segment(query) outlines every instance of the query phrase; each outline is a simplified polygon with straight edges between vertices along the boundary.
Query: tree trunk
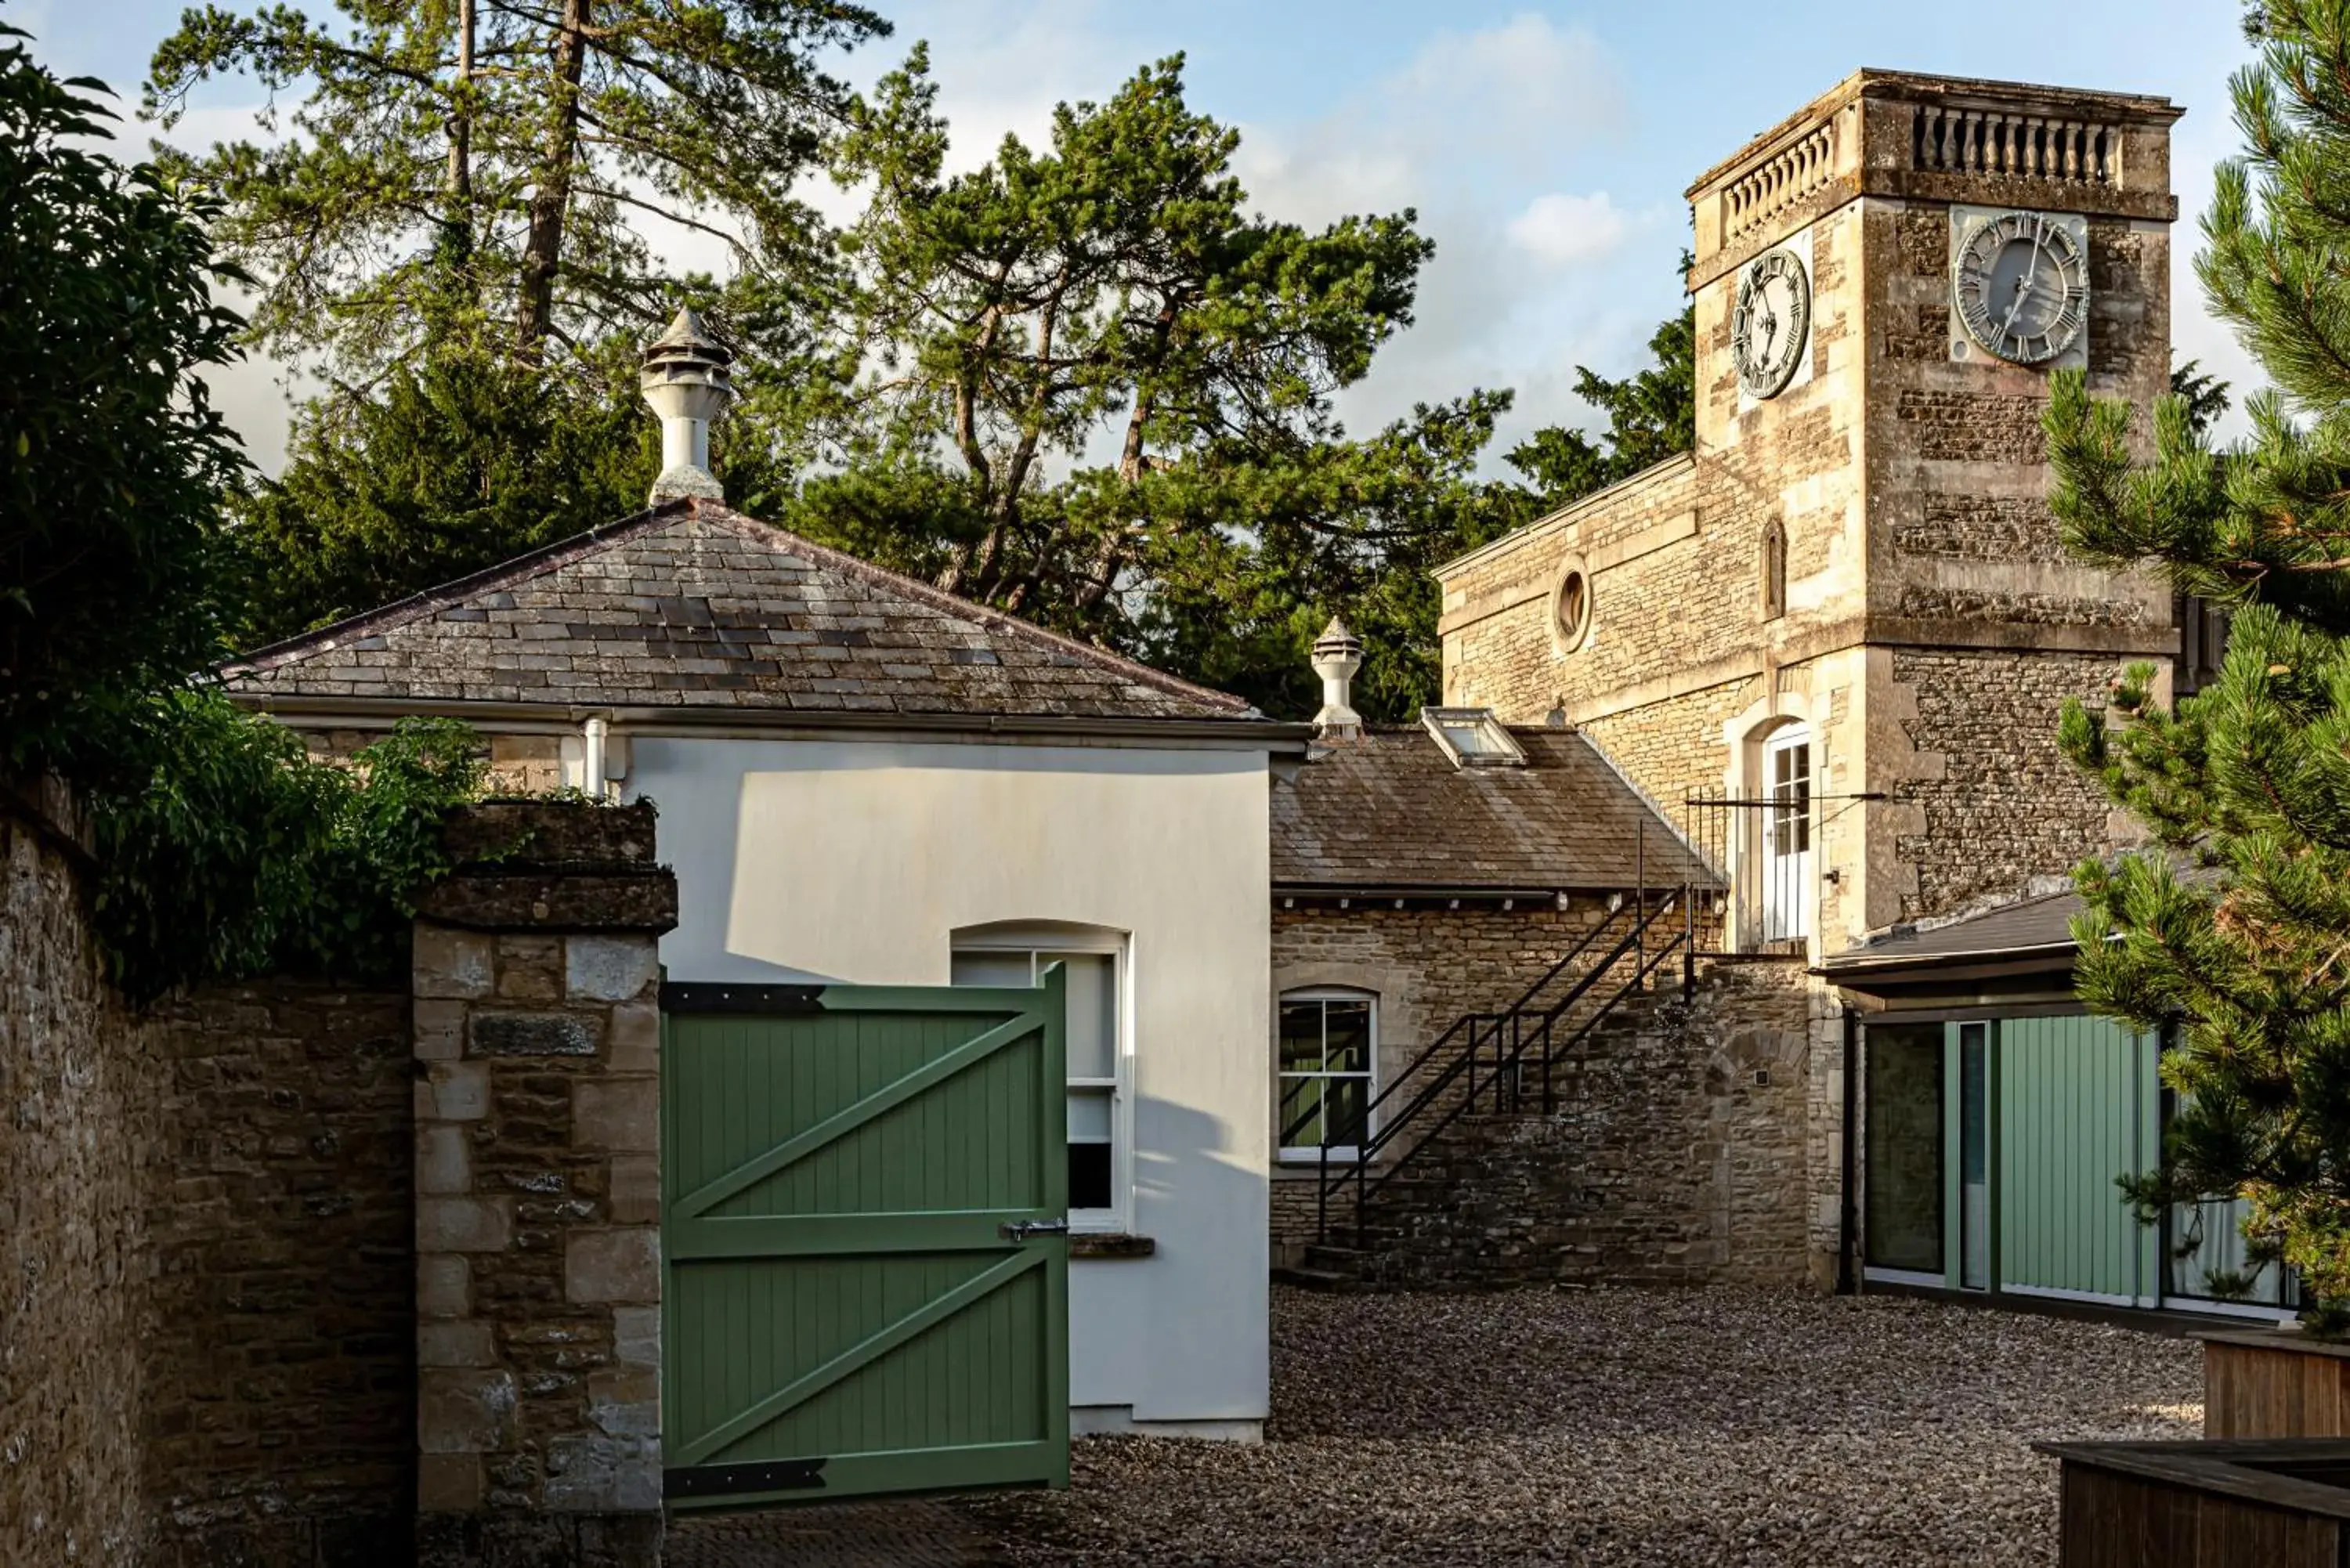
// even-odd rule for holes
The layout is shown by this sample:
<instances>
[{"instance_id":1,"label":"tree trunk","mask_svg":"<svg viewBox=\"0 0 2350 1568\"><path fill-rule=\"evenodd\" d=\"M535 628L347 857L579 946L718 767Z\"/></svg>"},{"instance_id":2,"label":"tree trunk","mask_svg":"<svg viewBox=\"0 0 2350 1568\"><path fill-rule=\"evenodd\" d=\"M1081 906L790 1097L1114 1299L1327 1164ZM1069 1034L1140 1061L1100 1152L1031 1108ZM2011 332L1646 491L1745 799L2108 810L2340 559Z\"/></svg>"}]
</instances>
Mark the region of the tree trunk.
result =
<instances>
[{"instance_id":1,"label":"tree trunk","mask_svg":"<svg viewBox=\"0 0 2350 1568\"><path fill-rule=\"evenodd\" d=\"M469 98L473 71L476 26L475 0L457 0L457 63L452 103L446 127L449 148L445 184L444 256L451 276L452 294L470 305L470 275L474 239L473 186L471 175L471 136L473 106Z\"/></svg>"},{"instance_id":2,"label":"tree trunk","mask_svg":"<svg viewBox=\"0 0 2350 1568\"><path fill-rule=\"evenodd\" d=\"M591 19L593 0L565 0L556 47L546 140L538 180L528 204L527 227L522 259L516 327L517 352L525 362L538 363L551 328L555 282L558 273L569 192L578 151L579 111L578 92L588 47L587 30Z\"/></svg>"}]
</instances>

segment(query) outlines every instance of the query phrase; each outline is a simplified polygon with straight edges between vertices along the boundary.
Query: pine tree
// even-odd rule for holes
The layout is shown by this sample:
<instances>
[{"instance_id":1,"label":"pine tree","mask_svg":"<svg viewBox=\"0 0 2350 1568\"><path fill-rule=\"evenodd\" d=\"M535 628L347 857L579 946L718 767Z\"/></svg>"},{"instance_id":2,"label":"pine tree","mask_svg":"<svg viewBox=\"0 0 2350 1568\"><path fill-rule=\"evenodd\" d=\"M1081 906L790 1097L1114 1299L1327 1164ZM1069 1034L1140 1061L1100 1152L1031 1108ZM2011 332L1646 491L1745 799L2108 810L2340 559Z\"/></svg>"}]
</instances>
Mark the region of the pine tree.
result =
<instances>
[{"instance_id":1,"label":"pine tree","mask_svg":"<svg viewBox=\"0 0 2350 1568\"><path fill-rule=\"evenodd\" d=\"M2321 1325L2339 1325L2350 1296L2350 214L2337 196L2350 182L2350 10L2321 0L2262 0L2246 17L2255 58L2230 84L2244 153L2220 167L2196 267L2213 311L2231 326L2274 385L2247 403L2251 435L2224 452L2210 444L2209 388L2189 378L2156 407L2147 447L2129 408L2090 399L2078 371L2058 378L2046 417L2057 514L2072 549L2101 564L2152 564L2183 591L2238 605L2220 679L2173 705L2158 701L2151 666L2134 667L2113 691L2111 721L2073 704L2063 721L2066 750L2154 833L2160 850L2080 868L2078 992L2092 1010L2145 1030L2176 1030L2162 1074L2180 1097L2157 1178L2124 1186L2148 1220L2168 1202L2242 1198L2256 1253L2296 1266Z\"/></svg>"}]
</instances>

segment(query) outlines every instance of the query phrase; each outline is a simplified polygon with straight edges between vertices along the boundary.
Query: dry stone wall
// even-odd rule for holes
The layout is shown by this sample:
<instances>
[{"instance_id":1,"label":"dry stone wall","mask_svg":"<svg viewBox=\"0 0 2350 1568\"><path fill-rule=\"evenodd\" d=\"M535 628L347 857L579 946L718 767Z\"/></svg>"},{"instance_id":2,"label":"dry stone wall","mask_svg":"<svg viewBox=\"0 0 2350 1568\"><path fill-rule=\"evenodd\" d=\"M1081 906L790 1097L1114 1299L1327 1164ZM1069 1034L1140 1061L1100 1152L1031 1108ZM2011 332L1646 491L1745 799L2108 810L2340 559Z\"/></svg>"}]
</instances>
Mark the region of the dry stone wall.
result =
<instances>
[{"instance_id":1,"label":"dry stone wall","mask_svg":"<svg viewBox=\"0 0 2350 1568\"><path fill-rule=\"evenodd\" d=\"M160 1140L159 1114L127 1049L127 1032L108 1004L84 921L73 837L36 827L37 810L0 813L0 1562L110 1563L133 1557L144 1532L139 1455L143 1416L139 1351L142 1155Z\"/></svg>"},{"instance_id":2,"label":"dry stone wall","mask_svg":"<svg viewBox=\"0 0 2350 1568\"><path fill-rule=\"evenodd\" d=\"M106 987L90 941L71 837L0 813L8 878L0 915L0 1273L12 1293L0 1317L0 1562L172 1564L361 1565L406 1562L414 1473L406 993L286 981L209 988L133 1012Z\"/></svg>"}]
</instances>

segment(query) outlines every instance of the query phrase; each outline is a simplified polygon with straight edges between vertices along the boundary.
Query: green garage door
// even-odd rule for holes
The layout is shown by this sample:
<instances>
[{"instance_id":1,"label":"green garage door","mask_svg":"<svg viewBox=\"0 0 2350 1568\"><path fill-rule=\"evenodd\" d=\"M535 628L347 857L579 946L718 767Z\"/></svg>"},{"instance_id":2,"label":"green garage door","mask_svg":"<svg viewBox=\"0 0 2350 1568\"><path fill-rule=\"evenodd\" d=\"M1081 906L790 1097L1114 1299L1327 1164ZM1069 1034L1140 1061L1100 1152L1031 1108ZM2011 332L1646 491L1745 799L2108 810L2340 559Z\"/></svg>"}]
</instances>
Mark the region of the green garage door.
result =
<instances>
[{"instance_id":1,"label":"green garage door","mask_svg":"<svg viewBox=\"0 0 2350 1568\"><path fill-rule=\"evenodd\" d=\"M1998 1250L2002 1290L2118 1303L2155 1306L2159 1287L2159 1232L2137 1223L2116 1185L2116 1177L2150 1169L2158 1162L2159 1095L2155 1039L2137 1036L2102 1018L2073 1016L2012 1019L1998 1023Z\"/></svg>"},{"instance_id":2,"label":"green garage door","mask_svg":"<svg viewBox=\"0 0 2350 1568\"><path fill-rule=\"evenodd\" d=\"M726 1506L985 1486L1068 1484L1064 984L1057 970L1038 989L785 987L672 983L663 988L664 1440L668 1500L672 1507Z\"/></svg>"}]
</instances>

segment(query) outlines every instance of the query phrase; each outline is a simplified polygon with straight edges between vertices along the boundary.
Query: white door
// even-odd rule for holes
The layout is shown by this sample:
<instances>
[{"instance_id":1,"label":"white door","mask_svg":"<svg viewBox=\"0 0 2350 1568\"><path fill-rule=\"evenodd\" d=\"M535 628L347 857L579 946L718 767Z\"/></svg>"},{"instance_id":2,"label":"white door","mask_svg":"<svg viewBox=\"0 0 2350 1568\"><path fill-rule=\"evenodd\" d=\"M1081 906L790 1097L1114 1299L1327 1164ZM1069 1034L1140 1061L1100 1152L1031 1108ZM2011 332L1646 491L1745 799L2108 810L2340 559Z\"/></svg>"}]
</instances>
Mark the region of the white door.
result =
<instances>
[{"instance_id":1,"label":"white door","mask_svg":"<svg viewBox=\"0 0 2350 1568\"><path fill-rule=\"evenodd\" d=\"M1808 938L1807 912L1811 862L1811 757L1807 728L1797 724L1775 732L1765 740L1762 756L1765 805L1762 810L1760 869L1761 880L1762 940L1767 943L1795 941Z\"/></svg>"}]
</instances>

